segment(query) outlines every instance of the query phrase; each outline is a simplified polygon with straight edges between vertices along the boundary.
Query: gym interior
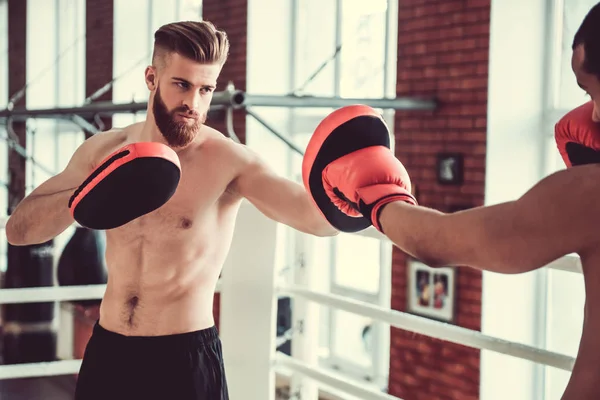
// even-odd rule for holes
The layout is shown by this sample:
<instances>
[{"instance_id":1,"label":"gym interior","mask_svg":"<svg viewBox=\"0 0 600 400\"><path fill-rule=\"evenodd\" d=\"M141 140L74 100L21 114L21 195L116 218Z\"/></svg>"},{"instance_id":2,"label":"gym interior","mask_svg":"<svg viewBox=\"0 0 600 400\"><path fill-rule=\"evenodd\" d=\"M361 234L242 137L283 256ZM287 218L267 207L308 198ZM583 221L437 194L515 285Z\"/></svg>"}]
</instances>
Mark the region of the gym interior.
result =
<instances>
[{"instance_id":1,"label":"gym interior","mask_svg":"<svg viewBox=\"0 0 600 400\"><path fill-rule=\"evenodd\" d=\"M571 71L571 41L595 0L0 0L0 213L3 226L18 203L38 185L63 170L77 147L96 133L145 120L148 95L143 71L150 62L154 31L167 22L204 19L227 32L231 45L229 59L222 70L206 124L256 151L281 175L301 183L302 155L317 124L333 110L351 104L367 104L381 112L393 136L392 149L410 174L419 204L448 213L515 199L544 177L565 168L555 145L554 126L568 111L588 101ZM247 206L240 211L235 238L214 299L214 317L222 336L231 397L245 400L308 399L558 400L566 387L580 341L585 293L579 258L567 255L548 267L522 274L502 275L458 267L435 269L405 254L373 229L326 238L310 237L268 220ZM73 398L79 364L97 318L106 281L104 233L73 225L49 243L15 247L0 239L0 357L0 399L60 400Z\"/></svg>"}]
</instances>

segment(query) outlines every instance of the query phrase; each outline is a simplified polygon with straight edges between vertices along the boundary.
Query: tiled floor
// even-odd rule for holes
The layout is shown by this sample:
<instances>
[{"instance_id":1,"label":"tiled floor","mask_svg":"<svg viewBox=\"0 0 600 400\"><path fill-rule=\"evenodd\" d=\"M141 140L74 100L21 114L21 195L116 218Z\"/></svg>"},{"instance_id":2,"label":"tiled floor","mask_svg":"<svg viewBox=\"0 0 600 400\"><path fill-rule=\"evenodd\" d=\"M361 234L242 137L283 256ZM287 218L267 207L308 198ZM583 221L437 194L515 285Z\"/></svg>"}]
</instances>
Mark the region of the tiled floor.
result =
<instances>
[{"instance_id":1,"label":"tiled floor","mask_svg":"<svg viewBox=\"0 0 600 400\"><path fill-rule=\"evenodd\" d=\"M0 400L73 400L74 396L75 380L74 376L58 376L56 377L36 378L4 380L0 380Z\"/></svg>"}]
</instances>

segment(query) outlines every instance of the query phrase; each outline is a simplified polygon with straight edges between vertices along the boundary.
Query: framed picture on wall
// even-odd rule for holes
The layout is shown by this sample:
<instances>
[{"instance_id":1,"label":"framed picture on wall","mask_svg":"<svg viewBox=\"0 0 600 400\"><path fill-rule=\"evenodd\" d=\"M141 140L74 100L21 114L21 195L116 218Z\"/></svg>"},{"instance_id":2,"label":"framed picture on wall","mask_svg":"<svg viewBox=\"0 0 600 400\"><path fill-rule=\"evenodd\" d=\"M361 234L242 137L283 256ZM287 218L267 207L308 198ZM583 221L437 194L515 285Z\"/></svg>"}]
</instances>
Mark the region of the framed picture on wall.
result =
<instances>
[{"instance_id":1,"label":"framed picture on wall","mask_svg":"<svg viewBox=\"0 0 600 400\"><path fill-rule=\"evenodd\" d=\"M414 314L423 316L446 322L453 322L455 318L455 303L456 295L455 268L451 267L439 268L432 268L427 265L416 260L410 260L408 266L408 312Z\"/></svg>"},{"instance_id":2,"label":"framed picture on wall","mask_svg":"<svg viewBox=\"0 0 600 400\"><path fill-rule=\"evenodd\" d=\"M464 176L464 167L463 154L459 153L439 153L437 156L437 161L436 166L437 170L436 172L438 183L442 185L462 185Z\"/></svg>"}]
</instances>

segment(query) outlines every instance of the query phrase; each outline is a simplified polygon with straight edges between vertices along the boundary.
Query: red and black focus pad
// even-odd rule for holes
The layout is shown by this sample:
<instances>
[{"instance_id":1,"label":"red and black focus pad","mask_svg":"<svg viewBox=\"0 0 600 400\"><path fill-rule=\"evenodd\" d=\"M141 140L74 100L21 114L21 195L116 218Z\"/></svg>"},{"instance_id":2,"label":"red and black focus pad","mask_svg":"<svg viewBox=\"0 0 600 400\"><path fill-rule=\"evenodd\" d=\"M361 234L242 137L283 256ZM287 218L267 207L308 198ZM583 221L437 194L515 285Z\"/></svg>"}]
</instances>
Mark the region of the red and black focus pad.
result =
<instances>
[{"instance_id":1,"label":"red and black focus pad","mask_svg":"<svg viewBox=\"0 0 600 400\"><path fill-rule=\"evenodd\" d=\"M371 107L364 105L353 105L340 108L328 115L316 128L307 147L303 160L302 171L304 186L323 215L333 227L344 232L355 232L363 230L372 225L371 219L363 217L358 211L354 216L348 215L340 210L327 194L323 181L323 170L332 162L348 154L370 146L384 146L390 149L390 133L387 126L381 116Z\"/></svg>"},{"instance_id":2,"label":"red and black focus pad","mask_svg":"<svg viewBox=\"0 0 600 400\"><path fill-rule=\"evenodd\" d=\"M564 162L567 167L589 164L600 163L600 124L593 121L594 103L591 101L576 108L565 115L555 126L555 138L558 149Z\"/></svg>"},{"instance_id":3,"label":"red and black focus pad","mask_svg":"<svg viewBox=\"0 0 600 400\"><path fill-rule=\"evenodd\" d=\"M100 164L79 187L70 199L68 205L75 220L84 227L101 230L112 229L123 225L164 205L175 193L181 177L181 168L178 156L172 149L165 145L153 142L142 142L127 145L110 154Z\"/></svg>"}]
</instances>

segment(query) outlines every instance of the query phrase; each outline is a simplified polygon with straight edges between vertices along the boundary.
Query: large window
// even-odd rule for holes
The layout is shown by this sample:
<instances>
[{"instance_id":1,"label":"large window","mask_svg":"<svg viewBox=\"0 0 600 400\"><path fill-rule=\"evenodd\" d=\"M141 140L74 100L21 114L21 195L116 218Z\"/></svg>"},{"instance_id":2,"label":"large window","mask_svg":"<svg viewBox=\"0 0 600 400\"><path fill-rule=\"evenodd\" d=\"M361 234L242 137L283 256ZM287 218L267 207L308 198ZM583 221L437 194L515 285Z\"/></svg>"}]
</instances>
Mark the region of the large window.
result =
<instances>
[{"instance_id":1,"label":"large window","mask_svg":"<svg viewBox=\"0 0 600 400\"><path fill-rule=\"evenodd\" d=\"M590 100L578 86L571 67L572 45L574 36L585 16L593 6L597 4L597 0L570 0L556 1L548 0L548 4L555 4L554 14L550 24L551 37L556 39L547 43L551 50L547 87L554 88L548 92L551 97L548 102L549 107L547 111L544 125L548 141L548 151L547 174L566 168L557 150L554 138L554 124L569 111ZM585 302L585 290L582 275L558 270L548 270L548 279L546 333L546 345L547 349L575 357L580 343L583 320L583 309ZM571 374L561 370L545 367L545 395L547 399L559 398L566 386Z\"/></svg>"},{"instance_id":2,"label":"large window","mask_svg":"<svg viewBox=\"0 0 600 400\"><path fill-rule=\"evenodd\" d=\"M201 0L180 0L176 1L154 0L114 0L114 59L113 72L115 80L113 87L113 102L118 103L147 101L149 93L144 80L144 70L151 62L154 31L164 24L180 20L199 20L201 16ZM118 127L123 127L137 121L144 120L147 113L141 112L137 114L118 114L113 116L113 126Z\"/></svg>"},{"instance_id":3,"label":"large window","mask_svg":"<svg viewBox=\"0 0 600 400\"><path fill-rule=\"evenodd\" d=\"M562 28L555 37L560 38L560 69L557 96L555 100L555 106L559 109L571 109L585 102L589 99L584 92L577 84L571 66L572 43L576 32L585 16L593 6L597 4L597 1L591 0L563 0L561 9L562 13L560 20L562 23Z\"/></svg>"},{"instance_id":4,"label":"large window","mask_svg":"<svg viewBox=\"0 0 600 400\"><path fill-rule=\"evenodd\" d=\"M274 22L256 2L249 5L247 71L247 94L284 95L292 93L297 95L354 98L395 97L397 0L362 2L351 0L293 0L274 4L269 10L282 18ZM280 238L285 255L277 261L278 267L298 266L298 261L307 258L313 262L319 278L318 289L385 307L390 306L391 245L365 236L342 234L333 238L317 238L309 256L293 253L305 251L305 247L293 248L297 242L294 230L282 230L286 233ZM319 353L321 365L334 369L355 379L370 381L379 389L387 385L389 353L389 327L355 315L319 306ZM335 107L304 107L297 108L273 107L251 107L253 111L280 133L288 138L299 148L304 150L315 128ZM301 182L302 157L292 150L249 115L246 126L247 144L261 155L281 175ZM385 111L384 116L393 131L393 112ZM302 317L295 315L293 322ZM269 60L267 69L265 59Z\"/></svg>"},{"instance_id":5,"label":"large window","mask_svg":"<svg viewBox=\"0 0 600 400\"><path fill-rule=\"evenodd\" d=\"M82 104L85 94L85 0L27 0L27 33L26 108L33 109L76 106ZM27 151L30 158L26 164L26 185L27 193L64 168L75 150L85 138L81 129L71 121L56 119L40 119L27 120ZM68 230L56 239L56 247L59 252L72 232Z\"/></svg>"},{"instance_id":6,"label":"large window","mask_svg":"<svg viewBox=\"0 0 600 400\"><path fill-rule=\"evenodd\" d=\"M351 98L380 98L395 94L395 25L397 21L397 2L380 0L367 3L348 0L324 2L315 0L297 2L296 21L293 89L301 89L297 94ZM321 335L322 363L357 379L366 379L381 388L387 384L389 348L389 331L384 325L356 315L322 307L323 319L326 323ZM390 305L391 246L377 239L353 234L341 234L329 240L329 248L320 250L318 257L329 260L329 292L386 307ZM302 108L293 110L291 127L295 142L303 149L314 129L333 108ZM300 160L292 164L292 172L300 176ZM383 115L393 129L393 111Z\"/></svg>"},{"instance_id":7,"label":"large window","mask_svg":"<svg viewBox=\"0 0 600 400\"><path fill-rule=\"evenodd\" d=\"M549 19L551 27L549 37L555 39L548 41L549 62L547 70L543 72L547 77L548 107L544 121L545 131L548 136L548 153L546 167L546 172L551 173L565 168L564 162L556 150L554 138L554 124L570 110L590 100L584 91L578 86L571 66L572 46L574 36L588 11L598 2L593 0L565 0L559 1L547 0L549 4L555 4L553 19Z\"/></svg>"}]
</instances>

